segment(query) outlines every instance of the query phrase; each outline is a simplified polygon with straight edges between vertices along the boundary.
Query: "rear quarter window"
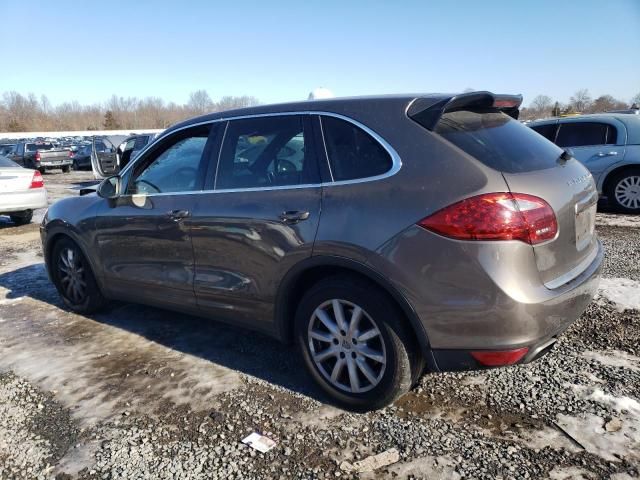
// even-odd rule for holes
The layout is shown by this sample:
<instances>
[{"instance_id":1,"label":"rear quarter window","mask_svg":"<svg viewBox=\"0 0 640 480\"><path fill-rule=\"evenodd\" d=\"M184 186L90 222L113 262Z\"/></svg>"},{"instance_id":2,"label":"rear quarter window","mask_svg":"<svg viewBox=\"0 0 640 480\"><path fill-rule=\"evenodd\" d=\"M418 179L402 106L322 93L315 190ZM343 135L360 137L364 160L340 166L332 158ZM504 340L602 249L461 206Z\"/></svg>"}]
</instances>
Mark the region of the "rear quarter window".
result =
<instances>
[{"instance_id":1,"label":"rear quarter window","mask_svg":"<svg viewBox=\"0 0 640 480\"><path fill-rule=\"evenodd\" d=\"M561 149L536 132L505 114L495 110L471 111L465 110L444 113L433 131L438 134L465 152L491 168L506 173L521 173L551 168L557 165L557 160L562 153Z\"/></svg>"},{"instance_id":2,"label":"rear quarter window","mask_svg":"<svg viewBox=\"0 0 640 480\"><path fill-rule=\"evenodd\" d=\"M340 181L374 177L384 174L392 168L393 162L390 154L381 144L368 133L352 123L333 117L323 116L321 120L329 162L334 181Z\"/></svg>"}]
</instances>

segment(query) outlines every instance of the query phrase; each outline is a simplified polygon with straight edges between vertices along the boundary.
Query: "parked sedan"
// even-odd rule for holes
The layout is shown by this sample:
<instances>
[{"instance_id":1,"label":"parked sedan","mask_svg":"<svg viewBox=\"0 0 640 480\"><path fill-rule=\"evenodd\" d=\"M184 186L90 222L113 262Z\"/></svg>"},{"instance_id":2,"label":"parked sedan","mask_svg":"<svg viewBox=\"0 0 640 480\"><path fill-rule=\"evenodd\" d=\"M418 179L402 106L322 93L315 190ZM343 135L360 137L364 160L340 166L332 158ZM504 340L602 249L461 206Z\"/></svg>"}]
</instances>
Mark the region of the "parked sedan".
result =
<instances>
[{"instance_id":1,"label":"parked sedan","mask_svg":"<svg viewBox=\"0 0 640 480\"><path fill-rule=\"evenodd\" d=\"M6 157L0 156L0 215L8 215L15 224L20 225L30 223L35 209L47 207L47 195L42 175L39 171L23 168Z\"/></svg>"},{"instance_id":2,"label":"parked sedan","mask_svg":"<svg viewBox=\"0 0 640 480\"><path fill-rule=\"evenodd\" d=\"M358 410L385 406L409 389L425 371L466 370L531 362L549 351L560 334L584 311L597 289L603 253L594 229L597 191L589 171L562 150L516 120L522 97L476 92L458 95L391 96L309 101L215 113L183 122L167 130L117 174L103 181L96 192L58 201L49 209L40 230L48 273L67 307L79 313L95 312L114 299L150 304L245 326L296 344L310 376L339 404ZM113 158L93 156L113 167Z\"/></svg>"},{"instance_id":3,"label":"parked sedan","mask_svg":"<svg viewBox=\"0 0 640 480\"><path fill-rule=\"evenodd\" d=\"M587 167L595 179L599 194L606 198L617 211L628 213L640 213L640 116L621 113L584 115L577 117L549 119L531 122L528 126L559 146L571 149L571 154Z\"/></svg>"}]
</instances>

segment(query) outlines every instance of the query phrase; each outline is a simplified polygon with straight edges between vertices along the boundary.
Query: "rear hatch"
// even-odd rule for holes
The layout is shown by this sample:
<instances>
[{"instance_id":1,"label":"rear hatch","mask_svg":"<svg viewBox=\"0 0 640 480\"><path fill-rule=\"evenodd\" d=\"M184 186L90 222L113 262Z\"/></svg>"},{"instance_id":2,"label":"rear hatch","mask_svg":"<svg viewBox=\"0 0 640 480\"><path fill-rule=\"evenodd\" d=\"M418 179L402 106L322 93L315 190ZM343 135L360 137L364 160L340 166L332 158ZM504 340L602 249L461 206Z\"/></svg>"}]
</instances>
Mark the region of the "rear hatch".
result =
<instances>
[{"instance_id":1,"label":"rear hatch","mask_svg":"<svg viewBox=\"0 0 640 480\"><path fill-rule=\"evenodd\" d=\"M595 234L595 216L598 194L593 178L585 167L551 142L516 120L520 97L493 95L485 91L453 97L447 102L441 102L425 109L412 105L408 112L411 117L489 167L502 173L508 187L512 193L522 193L539 197L549 204L555 213L558 225L558 233L554 238L532 246L541 280L549 288L556 288L567 283L584 271L597 256L598 246Z\"/></svg>"}]
</instances>

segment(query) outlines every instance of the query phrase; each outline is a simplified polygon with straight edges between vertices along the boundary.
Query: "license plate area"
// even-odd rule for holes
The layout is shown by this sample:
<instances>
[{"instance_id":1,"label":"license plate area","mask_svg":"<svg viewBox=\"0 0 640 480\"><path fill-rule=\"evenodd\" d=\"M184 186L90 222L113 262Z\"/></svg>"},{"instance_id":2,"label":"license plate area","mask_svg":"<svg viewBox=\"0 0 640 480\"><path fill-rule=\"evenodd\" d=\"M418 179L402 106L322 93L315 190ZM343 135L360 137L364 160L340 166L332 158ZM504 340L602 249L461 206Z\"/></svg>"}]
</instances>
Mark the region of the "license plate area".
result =
<instances>
[{"instance_id":1,"label":"license plate area","mask_svg":"<svg viewBox=\"0 0 640 480\"><path fill-rule=\"evenodd\" d=\"M579 211L577 211L575 220L576 246L577 250L582 250L590 245L595 229L595 223L597 204L595 203Z\"/></svg>"}]
</instances>

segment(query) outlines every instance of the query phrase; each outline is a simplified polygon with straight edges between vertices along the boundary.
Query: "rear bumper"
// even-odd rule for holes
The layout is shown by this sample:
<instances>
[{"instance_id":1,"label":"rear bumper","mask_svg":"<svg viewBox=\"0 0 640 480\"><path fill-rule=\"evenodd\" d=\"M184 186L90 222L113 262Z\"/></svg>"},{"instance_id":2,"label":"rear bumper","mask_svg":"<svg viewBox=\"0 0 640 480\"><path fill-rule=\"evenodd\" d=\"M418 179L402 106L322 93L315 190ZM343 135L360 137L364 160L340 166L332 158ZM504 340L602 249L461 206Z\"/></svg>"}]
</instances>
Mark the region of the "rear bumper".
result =
<instances>
[{"instance_id":1,"label":"rear bumper","mask_svg":"<svg viewBox=\"0 0 640 480\"><path fill-rule=\"evenodd\" d=\"M540 277L531 247L523 242L462 242L449 240L415 226L380 249L380 255L371 257L372 266L389 278L412 306L424 330L416 335L424 334L438 369L445 370L461 370L484 368L470 356L472 351L505 351L526 347L530 350L519 363L531 361L547 350L548 346L582 314L597 292L604 253L599 241L596 257L586 269L571 281L555 289L545 287Z\"/></svg>"},{"instance_id":2,"label":"rear bumper","mask_svg":"<svg viewBox=\"0 0 640 480\"><path fill-rule=\"evenodd\" d=\"M40 208L44 208L48 206L46 188L40 188L24 192L20 192L4 193L0 194L0 214L6 214L28 210L32 210Z\"/></svg>"},{"instance_id":3,"label":"rear bumper","mask_svg":"<svg viewBox=\"0 0 640 480\"><path fill-rule=\"evenodd\" d=\"M61 168L65 166L69 166L73 164L73 160L68 158L63 160L54 160L50 161L46 160L42 160L39 162L35 162L36 167L41 168Z\"/></svg>"}]
</instances>

